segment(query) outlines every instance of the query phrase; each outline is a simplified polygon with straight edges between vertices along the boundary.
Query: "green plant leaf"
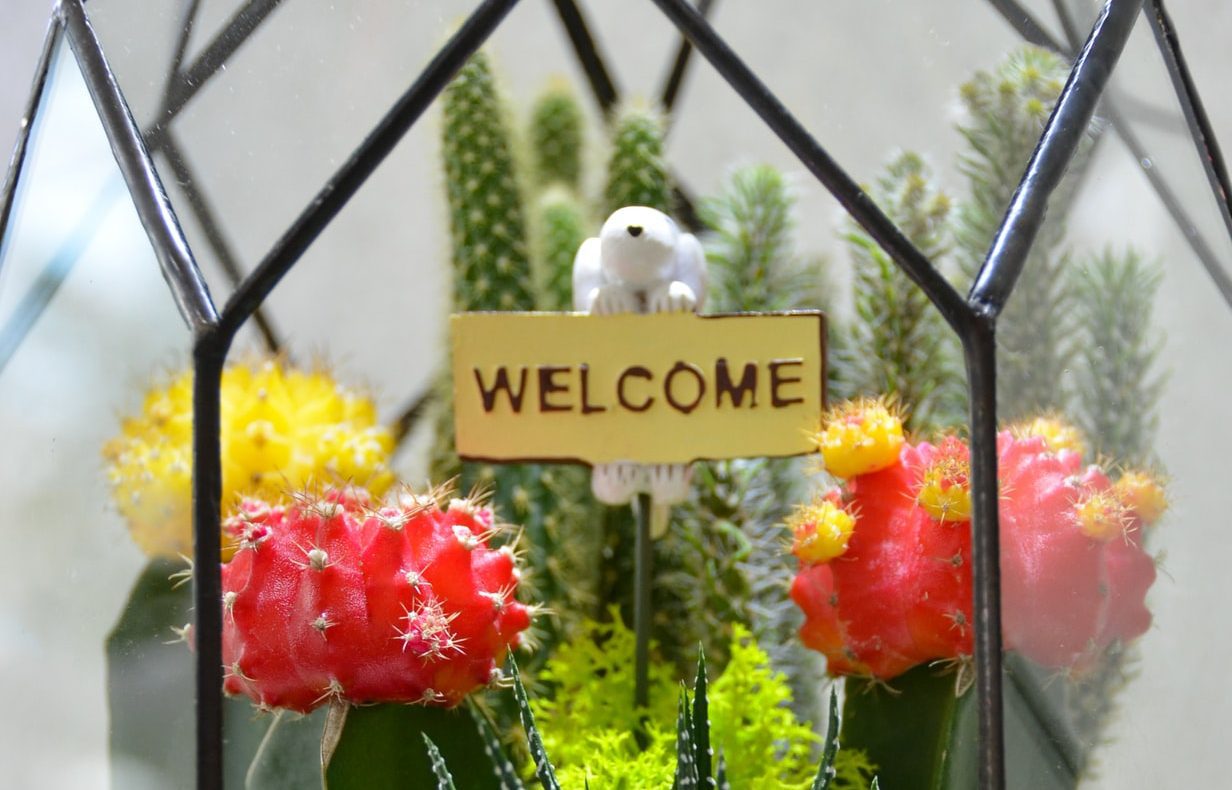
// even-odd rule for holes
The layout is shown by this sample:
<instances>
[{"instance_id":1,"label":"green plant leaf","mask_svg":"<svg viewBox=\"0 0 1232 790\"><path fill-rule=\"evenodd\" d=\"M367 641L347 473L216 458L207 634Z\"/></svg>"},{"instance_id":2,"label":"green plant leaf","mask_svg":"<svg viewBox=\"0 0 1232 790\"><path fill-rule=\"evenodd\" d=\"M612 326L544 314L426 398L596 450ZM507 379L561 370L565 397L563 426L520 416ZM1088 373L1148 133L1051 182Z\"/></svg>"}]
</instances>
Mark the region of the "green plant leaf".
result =
<instances>
[{"instance_id":1,"label":"green plant leaf","mask_svg":"<svg viewBox=\"0 0 1232 790\"><path fill-rule=\"evenodd\" d=\"M491 760L499 778L501 790L523 790L524 786L513 763L509 758L500 740L494 731L486 715L473 701L468 700L468 705L475 720L481 737L485 745L485 754Z\"/></svg>"},{"instance_id":2,"label":"green plant leaf","mask_svg":"<svg viewBox=\"0 0 1232 790\"><path fill-rule=\"evenodd\" d=\"M247 790L297 790L322 787L323 781L320 752L321 737L329 710L322 708L306 716L287 711L280 711L265 719L270 722L266 734L248 768L243 785Z\"/></svg>"},{"instance_id":3,"label":"green plant leaf","mask_svg":"<svg viewBox=\"0 0 1232 790\"><path fill-rule=\"evenodd\" d=\"M695 682L692 715L692 737L698 778L708 787L712 784L712 776L709 711L707 692L707 676L704 650L699 646L697 670Z\"/></svg>"},{"instance_id":4,"label":"green plant leaf","mask_svg":"<svg viewBox=\"0 0 1232 790\"><path fill-rule=\"evenodd\" d=\"M677 790L694 790L699 787L699 779L692 735L691 709L687 691L682 683L678 704L676 750L677 761L673 787Z\"/></svg>"},{"instance_id":5,"label":"green plant leaf","mask_svg":"<svg viewBox=\"0 0 1232 790\"><path fill-rule=\"evenodd\" d=\"M437 780L437 790L455 790L454 781L439 750L428 735L424 733L423 738L433 770Z\"/></svg>"},{"instance_id":6,"label":"green plant leaf","mask_svg":"<svg viewBox=\"0 0 1232 790\"><path fill-rule=\"evenodd\" d=\"M464 708L448 709L416 705L384 704L353 708L348 715L342 734L326 771L326 785L329 790L401 790L412 787L428 787L438 781L430 755L418 743L420 737L428 735L454 770L456 783L470 790L498 790L501 786L498 771L485 754L485 743L471 713Z\"/></svg>"},{"instance_id":7,"label":"green plant leaf","mask_svg":"<svg viewBox=\"0 0 1232 790\"><path fill-rule=\"evenodd\" d=\"M191 621L191 585L172 583L170 576L185 569L179 560L156 559L147 564L135 582L123 612L105 642L108 702L110 723L109 746L113 786L124 787L135 783L131 775L139 775L164 787L191 787L195 780L195 661L193 652L184 644L177 644L173 629ZM224 775L227 786L242 787L251 760L271 724L268 716L258 715L247 699L224 699L225 744Z\"/></svg>"},{"instance_id":8,"label":"green plant leaf","mask_svg":"<svg viewBox=\"0 0 1232 790\"><path fill-rule=\"evenodd\" d=\"M838 749L838 739L839 727L837 693L836 689L832 686L830 697L827 732L823 750L823 757L816 777L812 785L812 790L828 790L836 773L834 764Z\"/></svg>"},{"instance_id":9,"label":"green plant leaf","mask_svg":"<svg viewBox=\"0 0 1232 790\"><path fill-rule=\"evenodd\" d=\"M731 790L731 786L728 780L726 765L723 754L720 750L717 760L716 777L716 790Z\"/></svg>"},{"instance_id":10,"label":"green plant leaf","mask_svg":"<svg viewBox=\"0 0 1232 790\"><path fill-rule=\"evenodd\" d=\"M531 755L535 765L536 776L545 790L561 790L553 768L544 748L541 736L535 725L534 716L530 708L515 660L511 656L510 663L522 725L526 732Z\"/></svg>"},{"instance_id":11,"label":"green plant leaf","mask_svg":"<svg viewBox=\"0 0 1232 790\"><path fill-rule=\"evenodd\" d=\"M956 696L955 675L921 665L886 683L848 680L841 731L844 747L863 750L890 787L956 790L978 786L978 719L977 696L972 689ZM1007 777L1029 777L1031 790L1072 790L1077 784L1079 767L1059 695L1061 684L1046 685L1047 672L1028 670L1028 661L1009 653L1004 684L1004 730Z\"/></svg>"}]
</instances>

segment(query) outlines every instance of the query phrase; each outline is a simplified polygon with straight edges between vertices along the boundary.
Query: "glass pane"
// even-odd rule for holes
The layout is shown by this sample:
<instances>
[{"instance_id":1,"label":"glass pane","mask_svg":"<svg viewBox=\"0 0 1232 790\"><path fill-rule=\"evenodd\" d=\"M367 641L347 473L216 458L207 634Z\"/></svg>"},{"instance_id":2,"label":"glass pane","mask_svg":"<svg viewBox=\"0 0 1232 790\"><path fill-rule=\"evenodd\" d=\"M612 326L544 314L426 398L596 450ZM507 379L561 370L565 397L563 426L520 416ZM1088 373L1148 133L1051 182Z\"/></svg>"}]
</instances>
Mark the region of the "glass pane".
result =
<instances>
[{"instance_id":1,"label":"glass pane","mask_svg":"<svg viewBox=\"0 0 1232 790\"><path fill-rule=\"evenodd\" d=\"M0 363L0 496L4 501L4 540L14 547L0 583L0 650L5 668L0 690L15 712L0 723L0 749L8 781L17 786L162 788L183 783L135 760L110 762L108 752L115 720L108 713L108 672L103 645L124 611L129 590L145 562L111 503L101 447L120 429L116 415L138 409L145 384L161 369L186 363L189 339L131 204L69 47L60 47L46 89L0 263L0 343L8 352ZM191 686L169 687L162 679L149 678L146 692L132 695L135 702L155 711L157 695L182 703L191 699ZM192 668L188 650L166 647L170 665Z\"/></svg>"},{"instance_id":2,"label":"glass pane","mask_svg":"<svg viewBox=\"0 0 1232 790\"><path fill-rule=\"evenodd\" d=\"M1012 766L1027 758L1055 770L1065 755L1023 752L1058 710L1077 732L1078 762L1089 761L1084 787L1218 783L1218 768L1199 756L1217 750L1232 713L1208 702L1229 696L1216 657L1226 653L1208 617L1230 590L1213 546L1227 497L1221 496L1219 447L1232 437L1221 399L1232 383L1222 352L1232 336L1232 318L1146 175L1159 175L1222 266L1232 266L1232 250L1148 30L1140 23L1121 61L1110 96L1141 148L1132 154L1103 117L1052 214L1002 327L1002 416L1024 420L1050 409L1088 429L1085 462L1103 462L1111 482L1128 463L1164 471L1173 505L1161 525L1142 536L1146 555L1166 554L1146 601L1153 622L1134 621L1133 680L1116 697L1118 713L1102 728L1089 696L1108 647L1108 610L1094 605L1096 634L1052 633L1010 646L1039 665L1023 670L1010 711ZM854 178L867 185L900 224L919 218L913 237L962 291L980 261L1066 70L1064 61L1022 49L1014 30L990 5L969 2L824 4L781 0L770 3L717 3L711 18L721 35ZM254 266L411 81L473 4L408 1L394 5L281 3L168 125L189 169L186 179L160 148L157 163L215 294L230 292L217 245L220 237L246 272ZM449 217L440 154L443 120L434 106L274 293L266 307L289 356L303 361L319 355L372 386L385 420L433 384L445 352L444 320L451 290ZM909 370L890 387L913 411L910 442L962 431L962 403L931 396L935 379L962 390L961 367L941 328L920 335L953 363L945 375L910 365L921 346L879 347L875 341L909 288L896 279L878 291L878 256L863 245L836 202L713 69L696 56L667 138L666 165L698 201L730 189L733 169L762 161L785 172L796 222L786 259L801 259L809 279L794 304L825 305L832 315L834 396L858 393L879 369ZM561 75L581 97L587 138L582 186L589 234L599 227L609 143L551 3L520 3L488 46L513 119L524 138L532 104L553 75ZM93 0L89 12L139 123L150 130L160 115L187 3L152 11L136 0ZM590 3L584 9L617 85L630 98L656 97L679 37L651 3ZM782 595L797 568L780 550L777 564L758 569L779 595L775 608L739 599L757 628L773 615L780 631L761 630L777 659L802 652L794 631L802 617ZM1160 348L1153 364L1115 366L1146 307L1109 299L1132 248L1145 271L1158 263L1162 282L1144 298L1153 316L1136 349ZM1195 34L1194 70L1211 101L1228 66L1226 52L1204 19L1219 9L1208 0L1178 18L1183 42ZM229 0L204 0L185 46L191 65L245 5ZM1093 2L1024 2L1052 36L1066 35L1057 8L1069 10L1079 43L1095 15ZM800 708L816 718L826 681L814 662L787 663ZM148 357L132 351L132 370L108 368L116 404L132 406L133 380L148 376ZM427 476L431 431L421 431L399 458L400 471L415 481ZM0 295L0 317L38 273L15 259ZM736 494L731 515L690 515L696 523L748 526L753 520ZM74 192L76 216L85 217L104 181ZM936 640L970 634L960 606ZM671 532L664 543L680 557L699 546ZM793 501L815 483L793 466ZM1094 584L1057 604L1064 609L1102 592ZM729 602L703 597L695 611L734 611ZM960 646L957 665L942 681L958 688L966 670ZM1139 402L1113 407L1128 387L1142 393ZM908 713L891 715L889 725L910 731ZM67 236L57 235L38 260L45 263ZM1011 774L1011 787L1026 787L1035 773ZM1211 108L1218 129L1230 126L1218 102ZM0 378L11 383L27 344ZM696 573L711 573L723 555L716 551ZM236 348L239 357L259 344L248 334ZM912 677L935 692L938 682L923 672ZM153 348L161 334L137 338ZM152 264L139 275L157 280Z\"/></svg>"}]
</instances>

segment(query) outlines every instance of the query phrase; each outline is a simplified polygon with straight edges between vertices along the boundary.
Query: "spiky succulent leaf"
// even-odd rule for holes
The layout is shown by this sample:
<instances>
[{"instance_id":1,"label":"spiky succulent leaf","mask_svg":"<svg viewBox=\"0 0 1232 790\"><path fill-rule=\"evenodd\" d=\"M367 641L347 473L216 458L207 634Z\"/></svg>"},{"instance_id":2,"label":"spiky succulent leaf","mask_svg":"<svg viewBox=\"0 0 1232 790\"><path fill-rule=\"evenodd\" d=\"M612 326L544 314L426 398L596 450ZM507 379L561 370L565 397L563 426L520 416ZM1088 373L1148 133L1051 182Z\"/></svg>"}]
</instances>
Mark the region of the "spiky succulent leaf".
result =
<instances>
[{"instance_id":1,"label":"spiky succulent leaf","mask_svg":"<svg viewBox=\"0 0 1232 790\"><path fill-rule=\"evenodd\" d=\"M437 790L455 790L454 781L438 749L427 734L423 733L422 735L437 782Z\"/></svg>"},{"instance_id":2,"label":"spiky succulent leaf","mask_svg":"<svg viewBox=\"0 0 1232 790\"><path fill-rule=\"evenodd\" d=\"M812 785L812 790L828 790L836 773L834 763L838 748L838 737L839 727L837 689L832 686L830 695L828 721L822 759L815 779Z\"/></svg>"},{"instance_id":3,"label":"spiky succulent leaf","mask_svg":"<svg viewBox=\"0 0 1232 790\"><path fill-rule=\"evenodd\" d=\"M560 786L556 778L554 769L543 745L543 740L535 723L535 718L528 701L525 689L522 683L516 661L511 656L510 664L521 723L526 733L530 752L535 766L535 774L545 790L560 790Z\"/></svg>"},{"instance_id":4,"label":"spiky succulent leaf","mask_svg":"<svg viewBox=\"0 0 1232 790\"><path fill-rule=\"evenodd\" d=\"M676 737L676 768L673 786L674 790L695 790L700 786L700 782L692 733L693 725L691 718L690 702L685 687L681 684L678 705Z\"/></svg>"},{"instance_id":5,"label":"spiky succulent leaf","mask_svg":"<svg viewBox=\"0 0 1232 790\"><path fill-rule=\"evenodd\" d=\"M704 649L699 644L697 669L694 687L693 707L691 712L692 728L692 737L698 776L706 787L713 786L712 775L712 752L710 742L710 728L707 677Z\"/></svg>"},{"instance_id":6,"label":"spiky succulent leaf","mask_svg":"<svg viewBox=\"0 0 1232 790\"><path fill-rule=\"evenodd\" d=\"M491 760L499 782L500 790L523 790L524 786L519 776L516 768L506 753L504 748L484 713L475 702L472 696L468 701L479 732L484 744L484 754Z\"/></svg>"}]
</instances>

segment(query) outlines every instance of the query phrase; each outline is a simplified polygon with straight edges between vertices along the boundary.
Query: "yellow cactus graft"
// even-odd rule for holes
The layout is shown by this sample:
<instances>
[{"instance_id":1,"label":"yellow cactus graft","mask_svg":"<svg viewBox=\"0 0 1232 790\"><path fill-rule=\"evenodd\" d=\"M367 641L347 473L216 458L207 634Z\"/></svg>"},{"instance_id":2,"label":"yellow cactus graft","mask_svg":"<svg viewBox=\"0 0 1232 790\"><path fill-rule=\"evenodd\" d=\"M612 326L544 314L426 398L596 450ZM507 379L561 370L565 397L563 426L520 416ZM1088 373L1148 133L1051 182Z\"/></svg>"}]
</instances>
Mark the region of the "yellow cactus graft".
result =
<instances>
[{"instance_id":1,"label":"yellow cactus graft","mask_svg":"<svg viewBox=\"0 0 1232 790\"><path fill-rule=\"evenodd\" d=\"M822 423L823 429L815 436L827 471L839 478L845 479L883 469L895 464L904 441L902 419L885 401L878 399L861 399L841 404L827 412Z\"/></svg>"},{"instance_id":2,"label":"yellow cactus graft","mask_svg":"<svg viewBox=\"0 0 1232 790\"><path fill-rule=\"evenodd\" d=\"M970 472L969 455L965 446L957 439L949 437L939 446L937 458L923 470L917 501L933 518L943 522L969 521L971 515Z\"/></svg>"},{"instance_id":3,"label":"yellow cactus graft","mask_svg":"<svg viewBox=\"0 0 1232 790\"><path fill-rule=\"evenodd\" d=\"M388 464L394 440L388 430L378 424L375 406L370 399L342 388L325 370L306 372L273 360L233 365L224 371L221 386L221 450L223 481L222 504L225 512L244 495L276 500L287 490L304 487L314 481L355 482L379 497L394 480ZM140 415L124 420L120 434L103 447L114 498L138 546L149 556L168 557L191 553L191 490L192 372L186 371L147 393Z\"/></svg>"},{"instance_id":4,"label":"yellow cactus graft","mask_svg":"<svg viewBox=\"0 0 1232 790\"><path fill-rule=\"evenodd\" d=\"M1018 438L1037 437L1043 439L1048 449L1054 453L1066 450L1082 455L1086 452L1085 441L1080 431L1057 415L1045 415L1011 426L1011 433Z\"/></svg>"},{"instance_id":5,"label":"yellow cactus graft","mask_svg":"<svg viewBox=\"0 0 1232 790\"><path fill-rule=\"evenodd\" d=\"M855 518L831 499L821 498L809 504L800 505L787 522L794 536L792 547L793 554L804 563L811 564L825 563L845 553L855 525Z\"/></svg>"},{"instance_id":6,"label":"yellow cactus graft","mask_svg":"<svg viewBox=\"0 0 1232 790\"><path fill-rule=\"evenodd\" d=\"M1113 490L1129 509L1134 512L1145 525L1151 525L1158 521L1169 505L1163 483L1155 476L1141 471L1126 471L1114 484Z\"/></svg>"},{"instance_id":7,"label":"yellow cactus graft","mask_svg":"<svg viewBox=\"0 0 1232 790\"><path fill-rule=\"evenodd\" d=\"M1125 504L1113 490L1094 492L1076 503L1075 510L1079 525L1083 533L1096 540L1105 541L1124 534L1130 522L1129 513Z\"/></svg>"}]
</instances>

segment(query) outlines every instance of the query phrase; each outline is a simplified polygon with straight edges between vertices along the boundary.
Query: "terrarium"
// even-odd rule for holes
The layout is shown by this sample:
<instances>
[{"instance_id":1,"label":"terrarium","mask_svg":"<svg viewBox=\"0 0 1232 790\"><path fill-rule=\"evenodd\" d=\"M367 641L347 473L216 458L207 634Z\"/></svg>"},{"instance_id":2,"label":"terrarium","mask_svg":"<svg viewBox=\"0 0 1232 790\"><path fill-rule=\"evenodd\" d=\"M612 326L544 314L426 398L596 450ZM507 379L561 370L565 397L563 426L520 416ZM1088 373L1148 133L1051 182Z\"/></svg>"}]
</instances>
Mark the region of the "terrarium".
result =
<instances>
[{"instance_id":1,"label":"terrarium","mask_svg":"<svg viewBox=\"0 0 1232 790\"><path fill-rule=\"evenodd\" d=\"M1214 4L1173 22L1160 1L887 4L621 2L328 4L190 0L153 9L130 0L62 0L55 6L0 205L0 414L10 530L4 611L7 774L17 786L213 787L568 787L1055 788L1219 783L1217 752L1229 722L1219 602L1229 593L1215 532L1228 502L1221 481L1231 297L1229 183L1216 138L1224 117L1198 94L1228 64L1211 36Z\"/></svg>"}]
</instances>

